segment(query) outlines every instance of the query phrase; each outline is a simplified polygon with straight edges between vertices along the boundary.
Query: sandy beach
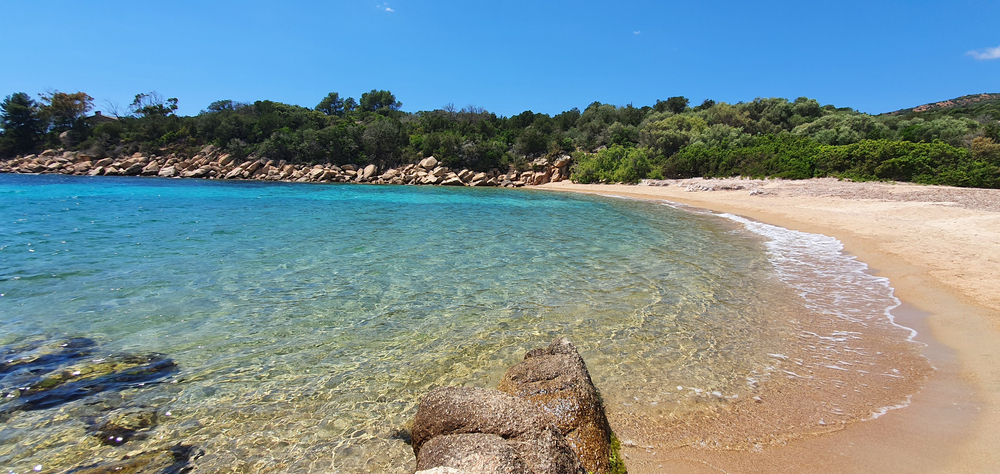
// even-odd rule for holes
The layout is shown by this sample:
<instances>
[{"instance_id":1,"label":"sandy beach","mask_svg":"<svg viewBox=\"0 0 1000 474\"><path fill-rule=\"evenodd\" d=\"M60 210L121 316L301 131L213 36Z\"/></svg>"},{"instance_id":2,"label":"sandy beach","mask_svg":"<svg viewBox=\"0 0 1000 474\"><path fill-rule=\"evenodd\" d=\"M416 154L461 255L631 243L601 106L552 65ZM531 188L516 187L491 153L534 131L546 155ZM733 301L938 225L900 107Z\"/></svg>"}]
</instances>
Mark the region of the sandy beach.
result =
<instances>
[{"instance_id":1,"label":"sandy beach","mask_svg":"<svg viewBox=\"0 0 1000 474\"><path fill-rule=\"evenodd\" d=\"M856 183L825 179L798 181L729 179L725 180L665 180L656 186L584 185L562 182L543 185L539 189L601 194L680 203L722 213L729 213L795 230L832 236L844 243L844 251L867 263L874 274L888 278L904 305L894 311L897 322L918 330L917 340L928 345L922 351L936 369L906 408L891 411L877 419L849 424L844 428L753 451L664 446L653 437L629 441L623 450L630 473L685 472L689 473L810 472L1000 472L1000 380L1000 226L1000 191L885 183Z\"/></svg>"}]
</instances>

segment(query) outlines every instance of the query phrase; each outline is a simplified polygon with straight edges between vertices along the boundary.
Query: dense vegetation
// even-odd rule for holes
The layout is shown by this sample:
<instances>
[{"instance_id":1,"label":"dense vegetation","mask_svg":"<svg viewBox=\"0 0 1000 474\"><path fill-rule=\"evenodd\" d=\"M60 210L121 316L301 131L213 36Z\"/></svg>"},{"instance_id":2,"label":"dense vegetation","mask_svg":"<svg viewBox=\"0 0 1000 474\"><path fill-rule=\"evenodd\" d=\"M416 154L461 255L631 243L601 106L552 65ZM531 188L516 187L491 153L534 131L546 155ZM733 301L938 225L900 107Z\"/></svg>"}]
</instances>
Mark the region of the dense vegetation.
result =
<instances>
[{"instance_id":1,"label":"dense vegetation","mask_svg":"<svg viewBox=\"0 0 1000 474\"><path fill-rule=\"evenodd\" d=\"M94 99L82 92L41 94L37 101L25 93L11 94L0 105L0 158L36 153L46 148L67 148L100 158L135 153L192 155L205 144L213 144L239 158L266 158L289 163L376 164L387 167L410 163L432 155L449 167L477 170L524 168L536 157L572 154L575 159L573 179L582 182L633 182L645 178L720 177L733 176L801 178L832 176L858 180L893 180L932 184L1000 188L1000 96L985 95L876 116L823 104L811 99L769 98L734 104L706 102L692 108L683 96L640 107L592 103L582 111L575 108L554 116L530 111L504 118L473 106L410 113L401 110L402 105L390 91L372 90L357 100L331 92L312 109L270 101L243 103L225 100L215 102L196 116L176 116L178 99L165 99L157 93L138 94L128 110L105 116L90 116Z\"/></svg>"}]
</instances>

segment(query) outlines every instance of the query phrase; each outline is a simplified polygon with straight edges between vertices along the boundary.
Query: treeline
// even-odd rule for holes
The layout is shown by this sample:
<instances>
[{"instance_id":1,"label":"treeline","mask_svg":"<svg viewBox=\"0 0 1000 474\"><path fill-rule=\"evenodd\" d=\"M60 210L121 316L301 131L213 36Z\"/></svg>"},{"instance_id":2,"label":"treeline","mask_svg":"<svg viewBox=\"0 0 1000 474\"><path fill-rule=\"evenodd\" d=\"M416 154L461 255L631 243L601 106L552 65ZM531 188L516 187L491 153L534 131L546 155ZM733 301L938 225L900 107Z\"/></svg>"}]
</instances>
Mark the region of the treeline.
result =
<instances>
[{"instance_id":1,"label":"treeline","mask_svg":"<svg viewBox=\"0 0 1000 474\"><path fill-rule=\"evenodd\" d=\"M446 167L482 171L512 167L527 168L531 159L551 153L569 153L576 150L573 140L564 140L556 118L528 111L513 117L501 117L474 106L457 109L451 105L438 110L409 113L401 110L402 105L390 91L374 90L361 95L360 100L330 92L313 109L270 101L244 103L228 100L217 101L195 116L176 116L177 99L165 99L157 93L138 94L127 110L110 115L90 115L94 101L87 93L49 93L35 100L25 92L9 95L0 106L0 127L0 156L7 157L36 153L47 148L64 148L97 157L126 155L138 152L153 156L171 153L192 155L209 143L238 158L263 158L295 164L375 164L384 169L414 162L433 155Z\"/></svg>"},{"instance_id":2,"label":"treeline","mask_svg":"<svg viewBox=\"0 0 1000 474\"><path fill-rule=\"evenodd\" d=\"M244 103L227 100L215 102L196 116L176 116L177 100L154 93L138 94L127 110L92 116L93 98L82 92L41 94L37 101L24 92L7 96L0 106L0 157L32 154L46 148L70 149L96 157L119 156L133 153L194 155L203 145L212 144L239 158L266 158L289 163L374 164L386 169L434 156L447 167L483 171L527 168L535 158L571 154L575 160L573 179L582 182L633 182L645 178L722 177L735 176L801 178L834 176L858 180L894 180L933 184L1000 188L1000 101L988 101L954 110L874 116L804 98L793 100L770 98L735 104L706 101L692 108L685 97L672 97L649 106L618 106L596 102L552 116L528 111L506 118L473 106L414 112L402 112L402 103L388 90L371 90L357 100L331 92L312 109L270 101Z\"/></svg>"},{"instance_id":3,"label":"treeline","mask_svg":"<svg viewBox=\"0 0 1000 474\"><path fill-rule=\"evenodd\" d=\"M800 179L829 176L858 180L889 180L961 186L1000 188L1000 101L955 111L874 116L847 109L821 105L813 99L801 98L791 101L771 98L736 104L707 103L695 108L677 107L666 113L652 113L645 117L628 140L613 140L606 149L578 155L573 179L582 182L632 182L644 178L727 177L737 176Z\"/></svg>"}]
</instances>

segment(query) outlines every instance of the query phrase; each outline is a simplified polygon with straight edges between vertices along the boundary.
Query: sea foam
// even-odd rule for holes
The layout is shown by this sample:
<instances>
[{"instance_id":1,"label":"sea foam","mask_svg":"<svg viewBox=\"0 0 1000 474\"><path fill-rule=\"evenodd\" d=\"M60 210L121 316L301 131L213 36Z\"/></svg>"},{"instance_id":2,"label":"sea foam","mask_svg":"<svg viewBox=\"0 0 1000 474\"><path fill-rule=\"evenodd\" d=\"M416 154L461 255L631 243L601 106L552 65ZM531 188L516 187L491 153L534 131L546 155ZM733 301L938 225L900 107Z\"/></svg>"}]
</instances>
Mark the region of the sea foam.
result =
<instances>
[{"instance_id":1,"label":"sea foam","mask_svg":"<svg viewBox=\"0 0 1000 474\"><path fill-rule=\"evenodd\" d=\"M780 279L800 293L809 308L865 325L882 321L909 332L907 341L913 341L918 331L896 323L892 310L900 306L901 302L895 295L888 278L871 275L867 264L860 261L854 256L843 253L843 245L838 239L828 236L797 231L754 221L731 214L721 214L721 216L741 224L749 231L764 237L768 255Z\"/></svg>"}]
</instances>

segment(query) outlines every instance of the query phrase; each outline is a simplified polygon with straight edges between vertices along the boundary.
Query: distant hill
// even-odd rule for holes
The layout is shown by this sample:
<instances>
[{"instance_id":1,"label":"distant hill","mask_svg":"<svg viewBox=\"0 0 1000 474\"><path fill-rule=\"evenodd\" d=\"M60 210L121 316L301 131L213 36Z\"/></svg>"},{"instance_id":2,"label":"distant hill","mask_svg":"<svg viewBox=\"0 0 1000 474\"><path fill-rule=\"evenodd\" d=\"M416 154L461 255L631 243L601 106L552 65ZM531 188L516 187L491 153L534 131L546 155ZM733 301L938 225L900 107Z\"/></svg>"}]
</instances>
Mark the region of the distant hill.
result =
<instances>
[{"instance_id":1,"label":"distant hill","mask_svg":"<svg viewBox=\"0 0 1000 474\"><path fill-rule=\"evenodd\" d=\"M964 96L949 100L926 104L911 108L899 110L883 114L889 116L914 114L947 112L958 112L967 109L979 108L985 105L1000 105L1000 94L996 93L985 93Z\"/></svg>"}]
</instances>

